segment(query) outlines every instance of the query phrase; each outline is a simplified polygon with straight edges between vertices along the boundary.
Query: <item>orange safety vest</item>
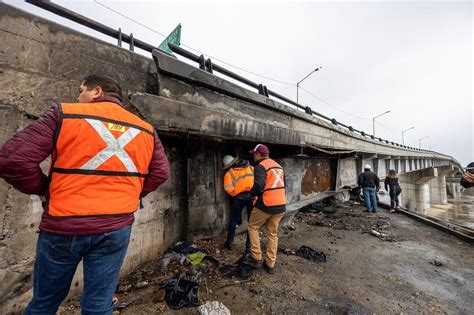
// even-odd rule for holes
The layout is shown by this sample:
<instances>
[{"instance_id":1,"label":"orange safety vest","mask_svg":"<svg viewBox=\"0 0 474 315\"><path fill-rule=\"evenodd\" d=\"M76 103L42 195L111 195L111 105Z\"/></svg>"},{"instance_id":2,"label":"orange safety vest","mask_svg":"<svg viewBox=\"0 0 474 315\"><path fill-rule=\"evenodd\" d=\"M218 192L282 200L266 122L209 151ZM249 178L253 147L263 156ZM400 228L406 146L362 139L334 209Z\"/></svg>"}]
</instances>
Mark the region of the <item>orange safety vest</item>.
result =
<instances>
[{"instance_id":1,"label":"orange safety vest","mask_svg":"<svg viewBox=\"0 0 474 315\"><path fill-rule=\"evenodd\" d=\"M265 168L266 174L266 180L264 190L262 197L263 204L268 207L286 205L285 184L284 172L282 167L278 163L271 159L266 159L259 163L261 165Z\"/></svg>"},{"instance_id":2,"label":"orange safety vest","mask_svg":"<svg viewBox=\"0 0 474 315\"><path fill-rule=\"evenodd\" d=\"M224 177L224 188L227 193L232 196L236 196L241 193L249 191L252 189L254 182L254 174L252 165L245 167L238 167L232 168L228 171L226 173Z\"/></svg>"},{"instance_id":3,"label":"orange safety vest","mask_svg":"<svg viewBox=\"0 0 474 315\"><path fill-rule=\"evenodd\" d=\"M119 105L111 102L61 104L59 126L57 133L50 171L49 197L47 211L50 216L65 217L130 214L137 210L145 176L147 175L154 148L154 131L153 127Z\"/></svg>"}]
</instances>

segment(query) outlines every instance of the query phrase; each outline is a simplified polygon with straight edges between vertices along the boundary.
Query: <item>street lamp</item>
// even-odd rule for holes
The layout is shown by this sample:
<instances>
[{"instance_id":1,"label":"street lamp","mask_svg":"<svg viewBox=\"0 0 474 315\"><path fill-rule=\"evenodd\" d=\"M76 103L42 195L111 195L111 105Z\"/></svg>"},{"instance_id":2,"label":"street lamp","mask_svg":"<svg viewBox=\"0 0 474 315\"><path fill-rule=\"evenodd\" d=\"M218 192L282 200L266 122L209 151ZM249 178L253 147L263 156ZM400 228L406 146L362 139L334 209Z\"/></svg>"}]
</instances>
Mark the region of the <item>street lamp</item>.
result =
<instances>
[{"instance_id":1,"label":"street lamp","mask_svg":"<svg viewBox=\"0 0 474 315\"><path fill-rule=\"evenodd\" d=\"M426 136L422 138L419 138L419 149L421 149L421 140L429 138L429 136Z\"/></svg>"},{"instance_id":2,"label":"street lamp","mask_svg":"<svg viewBox=\"0 0 474 315\"><path fill-rule=\"evenodd\" d=\"M321 69L323 67L319 67L317 68L312 71L300 81L297 84L297 104L299 101L299 84L307 78L312 74L317 71Z\"/></svg>"},{"instance_id":3,"label":"street lamp","mask_svg":"<svg viewBox=\"0 0 474 315\"><path fill-rule=\"evenodd\" d=\"M404 146L404 133L415 128L414 126L412 127L411 127L402 131L402 143Z\"/></svg>"},{"instance_id":4,"label":"street lamp","mask_svg":"<svg viewBox=\"0 0 474 315\"><path fill-rule=\"evenodd\" d=\"M379 117L388 113L390 113L390 110L387 111L377 116L373 117L373 135L375 138L375 119Z\"/></svg>"}]
</instances>

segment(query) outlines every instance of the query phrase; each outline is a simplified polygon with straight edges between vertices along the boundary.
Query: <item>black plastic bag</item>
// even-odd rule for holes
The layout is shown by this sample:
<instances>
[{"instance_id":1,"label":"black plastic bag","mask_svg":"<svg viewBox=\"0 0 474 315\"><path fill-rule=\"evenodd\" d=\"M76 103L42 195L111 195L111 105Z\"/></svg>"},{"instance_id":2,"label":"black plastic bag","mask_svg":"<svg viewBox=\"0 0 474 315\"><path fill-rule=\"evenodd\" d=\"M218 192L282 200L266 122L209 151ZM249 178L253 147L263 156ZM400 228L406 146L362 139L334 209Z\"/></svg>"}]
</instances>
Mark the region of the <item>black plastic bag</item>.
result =
<instances>
[{"instance_id":1,"label":"black plastic bag","mask_svg":"<svg viewBox=\"0 0 474 315\"><path fill-rule=\"evenodd\" d=\"M323 252L318 252L309 247L305 246L301 246L296 252L297 257L298 256L303 257L314 262L326 262L327 258L326 254Z\"/></svg>"},{"instance_id":2,"label":"black plastic bag","mask_svg":"<svg viewBox=\"0 0 474 315\"><path fill-rule=\"evenodd\" d=\"M165 301L170 308L174 310L178 310L185 307L186 308L199 306L198 297L199 284L194 276L185 273L181 273L178 278L171 279L164 282L160 285L160 289L164 289L166 293Z\"/></svg>"}]
</instances>

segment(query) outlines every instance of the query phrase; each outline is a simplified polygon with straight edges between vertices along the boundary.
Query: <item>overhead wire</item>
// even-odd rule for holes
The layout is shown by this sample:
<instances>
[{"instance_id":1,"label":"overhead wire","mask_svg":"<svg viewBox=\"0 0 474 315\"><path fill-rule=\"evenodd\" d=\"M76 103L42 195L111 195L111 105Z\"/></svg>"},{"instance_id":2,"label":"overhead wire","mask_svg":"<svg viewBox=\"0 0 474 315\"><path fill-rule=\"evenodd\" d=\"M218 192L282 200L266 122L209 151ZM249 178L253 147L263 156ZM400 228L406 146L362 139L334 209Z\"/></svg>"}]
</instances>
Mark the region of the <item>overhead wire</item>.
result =
<instances>
[{"instance_id":1,"label":"overhead wire","mask_svg":"<svg viewBox=\"0 0 474 315\"><path fill-rule=\"evenodd\" d=\"M362 117L351 113L341 109L336 106L333 105L319 97L312 93L306 89L300 86L298 87L301 89L311 96L317 100L322 103L346 114L356 118L365 120L370 119L367 117Z\"/></svg>"},{"instance_id":2,"label":"overhead wire","mask_svg":"<svg viewBox=\"0 0 474 315\"><path fill-rule=\"evenodd\" d=\"M236 69L261 78L278 83L291 86L296 86L296 84L287 82L280 80L271 78L245 69L241 67L230 64L230 63L194 48L188 45L181 43L182 46L192 50L200 54L204 54L211 58ZM138 21L112 8L104 4L97 0L94 0L94 2L103 7L141 26L165 38L168 37L167 36Z\"/></svg>"},{"instance_id":3,"label":"overhead wire","mask_svg":"<svg viewBox=\"0 0 474 315\"><path fill-rule=\"evenodd\" d=\"M252 75L261 78L284 85L296 87L297 85L293 83L283 81L265 76L232 64L228 62L216 57L194 48L188 45L181 43L182 46L194 51L200 54L204 54L211 58L224 64L231 67ZM165 38L168 36L124 14L108 6L97 0L94 0L95 3L101 6L110 11L115 13L132 22L148 30ZM358 119L366 120L370 119L367 117L362 117L341 109L339 107L335 106L302 87L300 85L299 88L300 88L315 99L322 103L343 113ZM381 125L388 129L385 125Z\"/></svg>"}]
</instances>

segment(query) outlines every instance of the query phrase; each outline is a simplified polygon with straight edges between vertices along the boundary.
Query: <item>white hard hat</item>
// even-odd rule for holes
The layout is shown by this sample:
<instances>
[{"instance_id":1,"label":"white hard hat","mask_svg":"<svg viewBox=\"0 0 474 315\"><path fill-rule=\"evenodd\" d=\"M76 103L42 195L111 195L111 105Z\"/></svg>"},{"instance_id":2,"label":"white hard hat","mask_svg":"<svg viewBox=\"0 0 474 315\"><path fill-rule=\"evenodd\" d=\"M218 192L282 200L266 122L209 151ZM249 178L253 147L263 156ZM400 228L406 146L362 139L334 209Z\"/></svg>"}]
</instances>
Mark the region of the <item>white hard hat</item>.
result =
<instances>
[{"instance_id":1,"label":"white hard hat","mask_svg":"<svg viewBox=\"0 0 474 315\"><path fill-rule=\"evenodd\" d=\"M372 168L371 165L367 164L364 166L364 169L371 169Z\"/></svg>"},{"instance_id":2,"label":"white hard hat","mask_svg":"<svg viewBox=\"0 0 474 315\"><path fill-rule=\"evenodd\" d=\"M238 159L238 157L234 157L230 155L226 155L223 157L223 161L224 169L226 169L233 165Z\"/></svg>"}]
</instances>

